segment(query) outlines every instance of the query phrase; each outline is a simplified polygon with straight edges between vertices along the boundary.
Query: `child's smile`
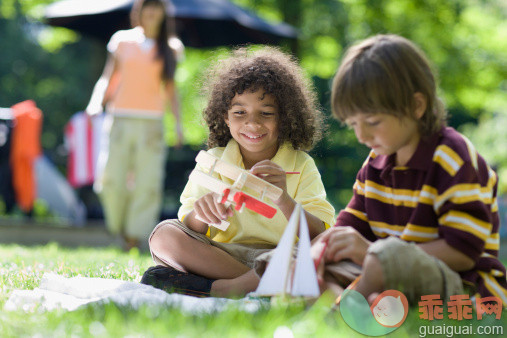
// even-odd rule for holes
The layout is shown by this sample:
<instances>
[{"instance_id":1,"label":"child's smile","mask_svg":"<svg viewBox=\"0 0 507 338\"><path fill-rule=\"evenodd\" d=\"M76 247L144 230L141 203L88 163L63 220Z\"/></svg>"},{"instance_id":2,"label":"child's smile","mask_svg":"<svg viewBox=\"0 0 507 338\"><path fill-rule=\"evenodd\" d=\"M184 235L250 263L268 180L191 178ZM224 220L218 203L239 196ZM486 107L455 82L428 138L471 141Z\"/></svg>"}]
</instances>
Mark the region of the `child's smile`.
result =
<instances>
[{"instance_id":1,"label":"child's smile","mask_svg":"<svg viewBox=\"0 0 507 338\"><path fill-rule=\"evenodd\" d=\"M235 95L231 102L231 107L228 112L225 120L230 130L231 136L238 142L243 157L244 163L247 168L252 164L265 159L271 159L276 153L278 149L278 120L279 118L278 105L274 96L266 93L262 88L252 92L247 89L244 93Z\"/></svg>"},{"instance_id":2,"label":"child's smile","mask_svg":"<svg viewBox=\"0 0 507 338\"><path fill-rule=\"evenodd\" d=\"M257 135L247 134L242 134L244 133L240 134L248 139L247 140L251 141L252 142L260 142L264 136L268 135L266 134Z\"/></svg>"}]
</instances>

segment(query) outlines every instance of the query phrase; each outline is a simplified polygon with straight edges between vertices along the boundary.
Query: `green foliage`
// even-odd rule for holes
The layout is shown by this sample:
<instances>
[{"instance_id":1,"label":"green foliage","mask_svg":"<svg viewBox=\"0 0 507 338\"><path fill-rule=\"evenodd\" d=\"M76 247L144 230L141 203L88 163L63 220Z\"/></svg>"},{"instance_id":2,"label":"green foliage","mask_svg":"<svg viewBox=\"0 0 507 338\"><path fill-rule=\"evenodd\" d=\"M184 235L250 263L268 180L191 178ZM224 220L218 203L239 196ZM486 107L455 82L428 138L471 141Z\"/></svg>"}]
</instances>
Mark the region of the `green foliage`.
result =
<instances>
[{"instance_id":1,"label":"green foliage","mask_svg":"<svg viewBox=\"0 0 507 338\"><path fill-rule=\"evenodd\" d=\"M181 103L182 122L185 142L192 145L200 145L204 143L207 137L207 128L203 122L201 113L207 103L200 94L200 90L204 74L213 58L227 51L226 49L208 50L203 50L186 48L184 59L179 62L175 78ZM165 121L166 138L169 145L174 145L176 141L175 124L175 120L172 114L166 114Z\"/></svg>"},{"instance_id":2,"label":"green foliage","mask_svg":"<svg viewBox=\"0 0 507 338\"><path fill-rule=\"evenodd\" d=\"M491 117L487 116L483 116L479 121L479 125L471 124L465 125L463 129L464 133L469 136L470 140L473 142L477 149L490 163L494 163L495 165L494 169L496 170L499 177L499 191L503 192L507 192L507 147L504 146L507 144L507 134L505 129L507 125L507 111L505 110L495 114Z\"/></svg>"},{"instance_id":3,"label":"green foliage","mask_svg":"<svg viewBox=\"0 0 507 338\"><path fill-rule=\"evenodd\" d=\"M37 18L41 18L43 14L43 9L44 5L50 4L56 0L2 0L0 3L0 17L6 18L10 19L16 17L20 12L26 14L31 17Z\"/></svg>"},{"instance_id":4,"label":"green foliage","mask_svg":"<svg viewBox=\"0 0 507 338\"><path fill-rule=\"evenodd\" d=\"M96 42L82 39L71 45L63 46L58 53L50 53L41 46L38 41L38 34L43 31L39 24L31 23L20 15L8 20L0 19L0 31L2 31L2 44L3 50L0 64L0 106L7 107L19 102L32 98L42 110L44 115L42 138L42 146L46 149L56 149L58 145L62 143L63 127L73 113L83 109L96 79L95 73L103 62L103 56L94 54L98 47Z\"/></svg>"},{"instance_id":5,"label":"green foliage","mask_svg":"<svg viewBox=\"0 0 507 338\"><path fill-rule=\"evenodd\" d=\"M503 125L502 110L507 104L505 80L507 76L507 8L501 0L484 1L471 0L232 0L237 4L250 9L272 22L286 21L296 25L300 32L299 43L284 43L282 48L295 50L307 74L313 78L322 105L329 116L329 101L330 81L346 48L356 41L378 33L393 33L403 35L420 45L432 62L440 80L440 94L446 101L450 114L450 125L468 134L488 160L497 166L502 177L507 171L506 156L501 147L491 147L490 144L503 144L504 136L499 130L498 138L492 139L489 127ZM44 5L55 0L5 0L0 3L0 27L3 52L0 62L0 106L5 107L26 99L34 99L45 114L42 142L44 149L56 155L56 150L62 142L63 127L73 113L83 109L87 104L94 84L101 73L106 52L103 44L77 35L67 30L48 27L39 24L33 19L41 17ZM330 118L328 137L313 151L331 200L338 210L347 202L355 176L367 153L366 149L357 143L353 135ZM187 48L184 60L179 63L176 80L181 100L182 117L186 142L194 147L202 146L206 137L206 128L202 125L201 112L205 102L198 94L202 75L214 55L225 50L199 50ZM174 118L169 114L165 119L168 145L175 144ZM507 184L502 183L500 192L506 192Z\"/></svg>"},{"instance_id":6,"label":"green foliage","mask_svg":"<svg viewBox=\"0 0 507 338\"><path fill-rule=\"evenodd\" d=\"M51 53L55 53L59 51L63 46L67 44L76 42L78 39L78 35L73 31L68 29L57 27L53 28L45 27L40 30L40 31L37 37L37 41L42 48L47 51Z\"/></svg>"},{"instance_id":7,"label":"green foliage","mask_svg":"<svg viewBox=\"0 0 507 338\"><path fill-rule=\"evenodd\" d=\"M507 76L507 8L503 1L453 0L299 0L301 8L300 30L301 34L298 51L302 66L313 76L325 79L333 77L345 49L355 42L373 35L393 33L409 38L419 45L427 55L440 79L440 93L447 105L450 115L450 125L460 130L463 124L474 125L479 119L484 126L472 133L483 136L472 138L478 142L485 138L492 142L493 138L488 136L488 125L505 121L497 119L488 123L494 114L499 113L507 104L507 88L504 83ZM330 124L328 139L319 148L325 147L330 155L337 158L330 172L347 174L340 170L344 162L352 163L357 171L363 160L359 155L365 152L355 141L344 147L340 140L347 139L344 129L340 129L338 124ZM280 9L285 0L236 0L236 2L263 13L270 7L275 19L284 19L284 14ZM507 170L506 156L501 147L490 147L485 157L494 164L503 176ZM341 189L351 188L354 176L348 176L345 180L348 185L325 185L336 207L342 205L342 200L333 199ZM324 106L329 113L328 99L329 84L322 85L323 79L316 83ZM505 133L490 144L503 144ZM480 151L488 146L487 142L477 146ZM506 192L507 186L503 184L500 192ZM317 162L322 164L328 161L317 158ZM464 131L471 134L473 128L469 127ZM349 158L349 149L356 149ZM323 175L325 181L335 180Z\"/></svg>"}]
</instances>

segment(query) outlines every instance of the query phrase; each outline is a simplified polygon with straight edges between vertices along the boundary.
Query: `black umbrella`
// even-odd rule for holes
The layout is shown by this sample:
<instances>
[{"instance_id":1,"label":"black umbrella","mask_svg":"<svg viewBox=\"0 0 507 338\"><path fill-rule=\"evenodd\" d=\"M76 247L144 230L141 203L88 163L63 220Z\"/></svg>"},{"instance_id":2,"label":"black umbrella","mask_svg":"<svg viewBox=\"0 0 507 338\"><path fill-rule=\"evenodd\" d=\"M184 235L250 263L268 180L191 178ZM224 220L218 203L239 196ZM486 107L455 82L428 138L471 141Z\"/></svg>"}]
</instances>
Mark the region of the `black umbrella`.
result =
<instances>
[{"instance_id":1,"label":"black umbrella","mask_svg":"<svg viewBox=\"0 0 507 338\"><path fill-rule=\"evenodd\" d=\"M253 13L235 5L226 0L172 0L177 32L178 36L186 46L199 48L250 43L261 44L278 44L282 38L297 39L297 31L291 26L284 23L274 25L265 21ZM130 28L129 15L134 0L60 0L46 7L45 16L47 23L51 25L64 27L97 37L107 41L114 32L120 29Z\"/></svg>"}]
</instances>

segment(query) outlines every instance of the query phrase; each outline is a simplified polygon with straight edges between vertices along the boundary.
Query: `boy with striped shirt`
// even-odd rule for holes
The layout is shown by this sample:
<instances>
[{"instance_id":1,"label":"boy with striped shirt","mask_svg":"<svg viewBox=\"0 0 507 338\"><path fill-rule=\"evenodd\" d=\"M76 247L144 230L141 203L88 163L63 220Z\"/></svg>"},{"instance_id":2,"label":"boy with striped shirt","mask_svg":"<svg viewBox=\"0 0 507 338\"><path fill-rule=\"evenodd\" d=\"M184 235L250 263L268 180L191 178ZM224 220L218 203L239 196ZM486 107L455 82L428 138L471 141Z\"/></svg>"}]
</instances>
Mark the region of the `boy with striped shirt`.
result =
<instances>
[{"instance_id":1,"label":"boy with striped shirt","mask_svg":"<svg viewBox=\"0 0 507 338\"><path fill-rule=\"evenodd\" d=\"M476 297L497 296L507 305L507 287L505 267L498 261L499 239L499 222L497 200L497 176L467 138L445 124L445 109L436 94L435 80L428 62L420 49L405 38L393 35L379 35L366 40L352 47L347 53L334 79L332 91L333 115L353 129L359 141L372 149L369 156L358 173L353 189L353 196L347 207L340 212L335 226L318 237L312 247L315 257L322 255L319 276L323 284L331 287L341 283L328 272L345 260L350 260L360 266L361 277L355 286L371 303L382 290L395 289L404 292L411 303L417 303L422 295L439 294L445 302L449 296L467 292Z\"/></svg>"}]
</instances>

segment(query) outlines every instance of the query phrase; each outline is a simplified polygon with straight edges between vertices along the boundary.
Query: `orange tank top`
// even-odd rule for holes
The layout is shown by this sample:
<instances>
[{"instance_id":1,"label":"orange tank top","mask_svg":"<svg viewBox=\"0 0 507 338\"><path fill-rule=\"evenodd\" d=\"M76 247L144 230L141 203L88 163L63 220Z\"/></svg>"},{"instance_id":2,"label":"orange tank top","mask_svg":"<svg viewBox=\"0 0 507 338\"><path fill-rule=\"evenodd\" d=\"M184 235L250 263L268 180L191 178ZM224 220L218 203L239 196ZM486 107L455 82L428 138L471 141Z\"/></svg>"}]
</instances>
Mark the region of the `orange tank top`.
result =
<instances>
[{"instance_id":1,"label":"orange tank top","mask_svg":"<svg viewBox=\"0 0 507 338\"><path fill-rule=\"evenodd\" d=\"M113 54L118 64L117 78L112 78L110 82L110 87L115 86L109 89L110 99L107 106L107 110L112 113L152 115L153 116L162 116L164 111L164 104L166 99L161 75L163 70L163 61L156 57L156 45L154 41L145 37L141 27L137 27L129 30L119 31L112 36L107 48L109 52Z\"/></svg>"}]
</instances>

